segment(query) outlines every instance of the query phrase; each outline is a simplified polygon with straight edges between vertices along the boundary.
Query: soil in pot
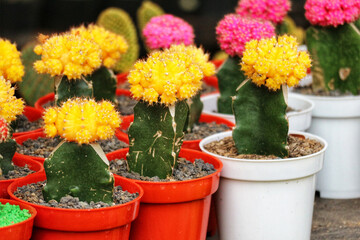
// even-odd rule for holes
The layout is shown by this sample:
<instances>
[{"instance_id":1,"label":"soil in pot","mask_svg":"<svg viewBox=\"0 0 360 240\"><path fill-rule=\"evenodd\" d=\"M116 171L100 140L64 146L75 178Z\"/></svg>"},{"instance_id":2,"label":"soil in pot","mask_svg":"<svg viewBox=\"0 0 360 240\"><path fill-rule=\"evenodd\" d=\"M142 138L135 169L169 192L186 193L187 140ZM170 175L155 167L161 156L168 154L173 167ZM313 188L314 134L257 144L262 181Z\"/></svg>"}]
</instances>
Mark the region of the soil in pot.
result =
<instances>
[{"instance_id":1,"label":"soil in pot","mask_svg":"<svg viewBox=\"0 0 360 240\"><path fill-rule=\"evenodd\" d=\"M24 115L20 115L16 120L16 127L14 132L17 133L31 131L41 128L43 125L43 120L41 119L37 120L32 122L28 120L28 118Z\"/></svg>"},{"instance_id":2,"label":"soil in pot","mask_svg":"<svg viewBox=\"0 0 360 240\"><path fill-rule=\"evenodd\" d=\"M226 125L224 124L218 124L214 122L209 123L205 122L200 122L195 124L194 125L193 129L191 133L186 133L184 137L184 141L191 140L195 140L202 139L209 136L214 134L217 133L229 130L231 129Z\"/></svg>"},{"instance_id":3,"label":"soil in pot","mask_svg":"<svg viewBox=\"0 0 360 240\"><path fill-rule=\"evenodd\" d=\"M24 155L40 157L47 158L54 149L61 141L60 137L51 138L43 138L42 137L35 139L29 139L23 142L22 145L18 144L17 152ZM124 148L128 147L128 145L120 140L115 136L113 138L106 140L102 140L98 142L103 150L106 154L113 151Z\"/></svg>"},{"instance_id":4,"label":"soil in pot","mask_svg":"<svg viewBox=\"0 0 360 240\"><path fill-rule=\"evenodd\" d=\"M0 228L15 224L26 220L31 217L31 213L29 213L29 210L25 209L21 210L19 206L17 205L12 205L8 203L4 204L3 205L0 201Z\"/></svg>"},{"instance_id":5,"label":"soil in pot","mask_svg":"<svg viewBox=\"0 0 360 240\"><path fill-rule=\"evenodd\" d=\"M30 174L35 173L36 172L28 168L28 167L26 164L24 167L16 166L15 164L14 169L14 170L8 172L8 174L1 176L0 175L0 180L3 180L14 179L26 176Z\"/></svg>"},{"instance_id":6,"label":"soil in pot","mask_svg":"<svg viewBox=\"0 0 360 240\"><path fill-rule=\"evenodd\" d=\"M61 198L60 203L55 200L50 200L49 202L45 202L42 192L42 188L46 183L46 181L38 182L22 186L23 187L18 187L14 194L18 198L31 203L45 206L50 207L72 209L96 209L100 208L113 206L126 203L131 201L135 199L139 196L139 193L131 193L122 190L121 186L116 186L114 190L114 194L113 198L114 202L112 205L102 202L94 202L86 203L88 202L79 201L78 197L66 196Z\"/></svg>"},{"instance_id":7,"label":"soil in pot","mask_svg":"<svg viewBox=\"0 0 360 240\"><path fill-rule=\"evenodd\" d=\"M232 137L226 137L219 141L215 141L208 144L204 146L206 150L215 154L231 158L246 159L260 159L264 160L271 159L276 159L279 157L273 156L266 156L251 154L238 154ZM288 138L289 154L289 158L293 158L298 157L309 155L320 151L324 146L319 142L315 140L311 139L307 139L299 136L293 135L289 135Z\"/></svg>"},{"instance_id":8,"label":"soil in pot","mask_svg":"<svg viewBox=\"0 0 360 240\"><path fill-rule=\"evenodd\" d=\"M320 89L317 91L313 91L312 87L311 85L307 85L309 86L297 87L293 88L293 92L305 95L325 96L327 97L331 96L332 97L349 96L354 95L349 92L343 93L341 91L337 90L326 91L322 89ZM359 93L356 95L360 95L360 91Z\"/></svg>"}]
</instances>

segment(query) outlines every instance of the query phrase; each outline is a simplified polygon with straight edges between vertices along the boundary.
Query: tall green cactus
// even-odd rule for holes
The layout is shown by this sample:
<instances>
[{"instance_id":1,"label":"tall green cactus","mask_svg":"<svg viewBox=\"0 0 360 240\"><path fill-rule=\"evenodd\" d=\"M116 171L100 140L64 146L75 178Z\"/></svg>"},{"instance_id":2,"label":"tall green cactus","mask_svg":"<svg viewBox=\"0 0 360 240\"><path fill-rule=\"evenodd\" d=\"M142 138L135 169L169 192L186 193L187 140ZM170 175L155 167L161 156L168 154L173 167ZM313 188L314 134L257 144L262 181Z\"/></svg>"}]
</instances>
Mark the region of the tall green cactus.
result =
<instances>
[{"instance_id":1,"label":"tall green cactus","mask_svg":"<svg viewBox=\"0 0 360 240\"><path fill-rule=\"evenodd\" d=\"M12 159L15 153L17 144L16 144L15 140L11 139L6 140L8 141L2 142L0 144L0 167L1 171L0 172L0 176L2 175L6 175L9 171L14 170L14 167L12 163Z\"/></svg>"},{"instance_id":2,"label":"tall green cactus","mask_svg":"<svg viewBox=\"0 0 360 240\"><path fill-rule=\"evenodd\" d=\"M137 20L139 32L142 33L142 31L145 26L149 20L153 17L157 16L162 15L165 13L163 9L158 5L150 1L146 1L148 0L144 1L140 7L137 12Z\"/></svg>"},{"instance_id":3,"label":"tall green cactus","mask_svg":"<svg viewBox=\"0 0 360 240\"><path fill-rule=\"evenodd\" d=\"M68 80L69 79L65 76L60 76L55 78L55 101L56 105L60 106L60 104L70 98L77 97L89 97L89 98L93 97L93 89L92 82L85 80L85 78Z\"/></svg>"},{"instance_id":4,"label":"tall green cactus","mask_svg":"<svg viewBox=\"0 0 360 240\"><path fill-rule=\"evenodd\" d=\"M80 201L85 201L90 203L91 201L98 202L100 201L108 203L112 203L113 201L114 177L109 170L109 163L103 151L98 144L88 144L79 145L78 143L62 141L56 149L44 163L47 179L47 183L43 190L44 199L47 201L54 199L58 201L64 196L69 195L79 198Z\"/></svg>"},{"instance_id":5,"label":"tall green cactus","mask_svg":"<svg viewBox=\"0 0 360 240\"><path fill-rule=\"evenodd\" d=\"M331 90L339 90L343 92L349 91L353 94L358 94L360 89L360 19L353 23L346 24L335 27L326 27L328 28L313 26L307 30L306 35L307 45L313 59L312 71L313 81L312 87L315 92L322 90L328 91Z\"/></svg>"},{"instance_id":6,"label":"tall green cactus","mask_svg":"<svg viewBox=\"0 0 360 240\"><path fill-rule=\"evenodd\" d=\"M20 93L27 103L29 105L33 106L37 99L49 93L54 91L54 78L47 74L38 74L33 67L34 62L41 59L41 56L37 55L33 50L36 43L30 43L23 48L21 57L25 70L25 74L22 81L18 83Z\"/></svg>"},{"instance_id":7,"label":"tall green cactus","mask_svg":"<svg viewBox=\"0 0 360 240\"><path fill-rule=\"evenodd\" d=\"M201 96L201 92L198 92L196 95L186 101L188 105L189 109L188 119L187 122L185 132L191 132L193 128L194 124L198 123L203 109L203 104L200 98Z\"/></svg>"},{"instance_id":8,"label":"tall green cactus","mask_svg":"<svg viewBox=\"0 0 360 240\"><path fill-rule=\"evenodd\" d=\"M92 74L86 77L86 79L92 83L93 89L93 97L94 97L96 101L107 100L114 102L115 102L116 94L116 87L117 81L116 77L113 73L112 70L108 69L105 67L101 67L93 72Z\"/></svg>"},{"instance_id":9,"label":"tall green cactus","mask_svg":"<svg viewBox=\"0 0 360 240\"><path fill-rule=\"evenodd\" d=\"M218 113L232 114L232 101L231 97L235 95L236 89L246 78L241 70L240 71L239 65L240 59L237 57L228 57L225 61L220 67L216 75L217 75L220 94L217 105L218 105Z\"/></svg>"},{"instance_id":10,"label":"tall green cactus","mask_svg":"<svg viewBox=\"0 0 360 240\"><path fill-rule=\"evenodd\" d=\"M129 148L129 153L127 157L128 166L130 171L137 172L143 176L147 176L151 177L156 176L163 179L171 176L173 170L177 163L177 159L183 140L184 133L183 130L187 119L188 107L185 101L181 101L172 106L168 107L162 104L158 103L151 105L145 102L141 101L134 107L134 120L128 131L130 141Z\"/></svg>"},{"instance_id":11,"label":"tall green cactus","mask_svg":"<svg viewBox=\"0 0 360 240\"><path fill-rule=\"evenodd\" d=\"M236 121L236 126L233 131L233 137L238 153L243 154L274 155L282 158L288 156L288 151L286 147L287 143L288 127L288 122L286 116L286 111L287 105L285 100L283 91L271 91L265 86L259 87L250 81L252 80L246 80L243 84L239 86L233 99L233 109Z\"/></svg>"},{"instance_id":12,"label":"tall green cactus","mask_svg":"<svg viewBox=\"0 0 360 240\"><path fill-rule=\"evenodd\" d=\"M113 69L118 72L127 72L132 66L139 56L139 47L137 34L135 25L128 14L124 10L117 8L108 8L102 12L99 16L97 20L97 24L101 26L110 31L123 36L126 40L129 46L127 52L121 56L121 59L114 65Z\"/></svg>"}]
</instances>

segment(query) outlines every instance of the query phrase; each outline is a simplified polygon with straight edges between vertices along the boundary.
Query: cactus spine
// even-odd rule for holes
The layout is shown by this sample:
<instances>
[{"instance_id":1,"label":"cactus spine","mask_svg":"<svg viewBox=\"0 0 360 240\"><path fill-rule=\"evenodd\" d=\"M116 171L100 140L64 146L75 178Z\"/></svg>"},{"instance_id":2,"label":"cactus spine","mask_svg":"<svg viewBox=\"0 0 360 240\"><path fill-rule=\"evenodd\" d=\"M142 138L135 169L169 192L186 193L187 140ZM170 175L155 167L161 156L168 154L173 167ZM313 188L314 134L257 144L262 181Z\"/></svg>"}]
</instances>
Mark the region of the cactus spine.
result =
<instances>
[{"instance_id":1,"label":"cactus spine","mask_svg":"<svg viewBox=\"0 0 360 240\"><path fill-rule=\"evenodd\" d=\"M44 163L47 179L47 183L43 190L44 199L47 201L54 199L60 201L61 197L68 195L78 197L80 201L85 201L90 203L92 201L97 202L102 201L108 203L113 203L113 193L114 179L109 170L109 163L104 153L98 144L86 144L80 145L77 143L63 141L50 156L46 159Z\"/></svg>"},{"instance_id":2,"label":"cactus spine","mask_svg":"<svg viewBox=\"0 0 360 240\"><path fill-rule=\"evenodd\" d=\"M99 16L97 20L97 24L101 26L110 31L123 36L126 40L129 46L127 52L121 56L121 59L117 62L113 68L117 72L127 72L132 66L137 59L139 55L139 50L138 39L136 30L135 26L130 17L124 10L117 8L108 8L102 12Z\"/></svg>"},{"instance_id":3,"label":"cactus spine","mask_svg":"<svg viewBox=\"0 0 360 240\"><path fill-rule=\"evenodd\" d=\"M235 145L239 153L243 154L274 155L282 158L288 156L288 151L286 147L287 143L288 127L288 122L286 116L286 111L287 105L284 97L285 95L283 86L280 91L271 91L265 86L259 87L254 84L249 79L239 86L233 99L233 109L236 121L236 126L233 131L233 138L235 142Z\"/></svg>"},{"instance_id":4,"label":"cactus spine","mask_svg":"<svg viewBox=\"0 0 360 240\"><path fill-rule=\"evenodd\" d=\"M177 163L177 159L183 140L184 133L183 131L187 119L188 107L185 101L178 102L174 105L168 106L158 103L151 105L145 102L141 101L134 107L134 120L129 129L129 138L130 142L127 160L130 171L137 172L143 176L147 176L151 177L156 176L163 179L169 177Z\"/></svg>"},{"instance_id":5,"label":"cactus spine","mask_svg":"<svg viewBox=\"0 0 360 240\"><path fill-rule=\"evenodd\" d=\"M312 68L313 82L312 86L314 91L324 90L326 91L339 89L342 93L348 91L355 95L359 93L360 87L360 18L355 22L342 25L335 27L326 27L328 28L313 26L309 28L306 33L307 46L314 60Z\"/></svg>"}]
</instances>

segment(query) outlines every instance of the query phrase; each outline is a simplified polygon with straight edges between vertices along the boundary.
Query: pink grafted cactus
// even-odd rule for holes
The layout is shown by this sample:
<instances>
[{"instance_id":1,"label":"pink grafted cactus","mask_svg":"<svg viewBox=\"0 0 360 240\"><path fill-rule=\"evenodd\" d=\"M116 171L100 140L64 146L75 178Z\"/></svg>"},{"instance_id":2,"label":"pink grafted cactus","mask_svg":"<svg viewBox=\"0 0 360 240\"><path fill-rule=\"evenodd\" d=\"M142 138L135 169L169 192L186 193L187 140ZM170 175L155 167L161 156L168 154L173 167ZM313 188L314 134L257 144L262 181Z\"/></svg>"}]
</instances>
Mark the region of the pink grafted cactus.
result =
<instances>
[{"instance_id":1,"label":"pink grafted cactus","mask_svg":"<svg viewBox=\"0 0 360 240\"><path fill-rule=\"evenodd\" d=\"M182 43L186 46L193 44L194 40L194 34L192 26L180 18L174 16L169 14L165 14L160 16L154 17L147 23L142 32L146 42L147 47L151 49L169 48L173 44L177 45Z\"/></svg>"},{"instance_id":2,"label":"pink grafted cactus","mask_svg":"<svg viewBox=\"0 0 360 240\"><path fill-rule=\"evenodd\" d=\"M240 0L236 9L236 13L242 16L248 16L252 18L258 18L270 21L275 24L280 24L283 20L287 13L290 9L291 5L289 0Z\"/></svg>"},{"instance_id":3,"label":"pink grafted cactus","mask_svg":"<svg viewBox=\"0 0 360 240\"><path fill-rule=\"evenodd\" d=\"M305 15L309 22L314 25L327 26L333 26L335 27L339 25L343 25L345 23L350 23L358 19L360 15L360 0L307 0L305 6Z\"/></svg>"},{"instance_id":4,"label":"pink grafted cactus","mask_svg":"<svg viewBox=\"0 0 360 240\"><path fill-rule=\"evenodd\" d=\"M216 28L217 39L219 43L222 50L223 50L232 57L236 56L241 57L245 48L246 43L251 40L258 40L262 38L270 38L275 36L275 29L273 25L268 21L263 21L240 16L235 14L228 14L219 22Z\"/></svg>"},{"instance_id":5,"label":"pink grafted cactus","mask_svg":"<svg viewBox=\"0 0 360 240\"><path fill-rule=\"evenodd\" d=\"M3 142L4 142L10 137L10 133L8 123L4 120L6 119L0 118L0 143Z\"/></svg>"}]
</instances>

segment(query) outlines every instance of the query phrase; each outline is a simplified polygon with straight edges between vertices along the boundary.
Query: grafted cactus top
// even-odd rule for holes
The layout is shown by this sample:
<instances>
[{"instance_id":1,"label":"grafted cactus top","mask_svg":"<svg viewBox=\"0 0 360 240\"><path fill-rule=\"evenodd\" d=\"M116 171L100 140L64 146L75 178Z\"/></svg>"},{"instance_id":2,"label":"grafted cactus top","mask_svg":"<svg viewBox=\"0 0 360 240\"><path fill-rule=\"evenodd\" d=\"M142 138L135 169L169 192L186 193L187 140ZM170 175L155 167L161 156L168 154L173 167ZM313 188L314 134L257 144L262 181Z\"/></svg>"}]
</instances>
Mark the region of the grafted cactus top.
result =
<instances>
[{"instance_id":1,"label":"grafted cactus top","mask_svg":"<svg viewBox=\"0 0 360 240\"><path fill-rule=\"evenodd\" d=\"M77 34L84 38L88 40L93 41L99 45L102 51L102 64L108 68L112 68L121 57L121 55L125 53L128 49L128 45L124 37L111 32L107 30L102 27L95 25L91 24L86 28L85 26L81 26L77 28L72 28L71 31L72 34L77 35Z\"/></svg>"},{"instance_id":2,"label":"grafted cactus top","mask_svg":"<svg viewBox=\"0 0 360 240\"><path fill-rule=\"evenodd\" d=\"M21 81L23 76L24 76L24 67L22 64L20 57L21 54L17 49L15 44L13 44L8 40L0 38L0 76L2 76L13 83Z\"/></svg>"},{"instance_id":3,"label":"grafted cactus top","mask_svg":"<svg viewBox=\"0 0 360 240\"><path fill-rule=\"evenodd\" d=\"M133 69L128 76L128 80L131 85L131 91L134 97L149 103L150 104L159 102L165 105L172 105L178 100L184 100L190 98L196 94L200 88L202 78L207 75L213 75L215 71L214 65L208 61L208 55L204 53L202 49L191 46L177 45L163 51L158 51L154 52L148 57L146 61L139 61L135 64Z\"/></svg>"},{"instance_id":4,"label":"grafted cactus top","mask_svg":"<svg viewBox=\"0 0 360 240\"><path fill-rule=\"evenodd\" d=\"M14 96L15 90L15 89L11 87L11 83L4 78L4 77L0 76L0 118L2 118L8 123L16 119L16 116L22 114L24 106L24 103L22 99L19 99Z\"/></svg>"},{"instance_id":5,"label":"grafted cactus top","mask_svg":"<svg viewBox=\"0 0 360 240\"><path fill-rule=\"evenodd\" d=\"M9 125L5 120L4 118L0 118L0 143L5 142L10 136Z\"/></svg>"},{"instance_id":6,"label":"grafted cactus top","mask_svg":"<svg viewBox=\"0 0 360 240\"><path fill-rule=\"evenodd\" d=\"M45 124L44 129L47 136L52 137L58 135L67 140L76 142L80 144L87 144L99 140L111 138L115 134L115 129L119 127L121 122L120 116L111 103L106 101L100 102L98 103L92 100L76 98L74 99L70 99L63 103L61 107L56 107L48 108L44 115L44 122Z\"/></svg>"},{"instance_id":7,"label":"grafted cactus top","mask_svg":"<svg viewBox=\"0 0 360 240\"><path fill-rule=\"evenodd\" d=\"M246 44L241 64L241 70L258 86L264 85L269 89L273 91L279 90L282 84L286 84L291 87L297 84L300 80L306 76L307 68L311 67L311 60L308 53L302 51L298 52L296 38L285 35L277 38L274 37L269 39L253 40Z\"/></svg>"}]
</instances>

